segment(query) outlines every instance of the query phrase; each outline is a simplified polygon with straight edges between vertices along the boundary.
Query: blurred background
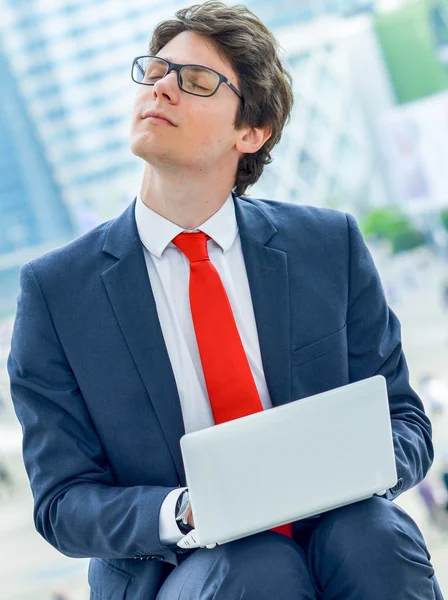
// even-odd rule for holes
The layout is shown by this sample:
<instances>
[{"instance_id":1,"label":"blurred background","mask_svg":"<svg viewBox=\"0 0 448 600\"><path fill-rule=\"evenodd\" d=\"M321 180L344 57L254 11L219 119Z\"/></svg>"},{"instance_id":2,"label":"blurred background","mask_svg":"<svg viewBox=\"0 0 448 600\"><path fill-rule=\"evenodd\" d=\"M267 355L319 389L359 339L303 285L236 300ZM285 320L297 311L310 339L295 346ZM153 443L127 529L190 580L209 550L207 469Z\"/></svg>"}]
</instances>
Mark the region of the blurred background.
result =
<instances>
[{"instance_id":1,"label":"blurred background","mask_svg":"<svg viewBox=\"0 0 448 600\"><path fill-rule=\"evenodd\" d=\"M414 387L419 391L433 422L436 460L425 482L397 500L417 521L426 538L442 589L448 595L448 370L448 0L247 0L246 4L277 34L294 78L295 104L292 118L275 153L275 159L249 194L293 202L326 206L350 212L357 218L380 272L388 300L402 322L403 340ZM80 235L105 220L115 217L131 202L139 188L142 164L128 149L128 132L135 87L129 76L133 57L145 53L152 28L187 2L171 1L131 0L0 0L0 521L0 576L1 600L87 600L86 561L67 558L57 553L33 531L32 501L21 458L21 432L10 402L6 365L18 289L19 265Z\"/></svg>"}]
</instances>

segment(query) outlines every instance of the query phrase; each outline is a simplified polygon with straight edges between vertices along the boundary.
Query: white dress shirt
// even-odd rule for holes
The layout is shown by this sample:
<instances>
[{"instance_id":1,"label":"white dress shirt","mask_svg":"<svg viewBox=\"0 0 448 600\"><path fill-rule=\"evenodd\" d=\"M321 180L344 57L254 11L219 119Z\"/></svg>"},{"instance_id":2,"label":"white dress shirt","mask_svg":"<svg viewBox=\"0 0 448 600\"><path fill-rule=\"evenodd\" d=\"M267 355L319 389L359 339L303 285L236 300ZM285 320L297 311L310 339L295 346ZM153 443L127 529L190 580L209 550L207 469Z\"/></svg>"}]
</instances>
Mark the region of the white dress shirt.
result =
<instances>
[{"instance_id":1,"label":"white dress shirt","mask_svg":"<svg viewBox=\"0 0 448 600\"><path fill-rule=\"evenodd\" d=\"M135 215L138 232L143 245L147 269L165 342L177 385L185 430L187 433L214 425L193 324L189 300L189 283L190 265L188 259L171 241L185 230L156 213L145 205L138 194L135 209ZM264 374L254 313L232 196L230 195L220 210L196 229L209 235L208 250L210 259L220 276L229 298L237 326L264 409L272 407L271 401ZM176 500L184 488L179 488L168 495L162 506L159 520L160 538L163 544L174 544L182 538L174 518Z\"/></svg>"}]
</instances>

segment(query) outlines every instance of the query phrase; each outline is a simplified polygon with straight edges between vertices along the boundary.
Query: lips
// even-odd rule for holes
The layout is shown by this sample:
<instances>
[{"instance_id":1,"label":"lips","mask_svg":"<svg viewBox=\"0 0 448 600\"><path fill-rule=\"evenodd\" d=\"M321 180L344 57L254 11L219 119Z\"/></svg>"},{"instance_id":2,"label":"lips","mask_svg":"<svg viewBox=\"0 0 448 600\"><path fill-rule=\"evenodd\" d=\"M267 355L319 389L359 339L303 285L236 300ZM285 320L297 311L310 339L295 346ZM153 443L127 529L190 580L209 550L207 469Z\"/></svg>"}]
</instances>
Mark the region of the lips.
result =
<instances>
[{"instance_id":1,"label":"lips","mask_svg":"<svg viewBox=\"0 0 448 600\"><path fill-rule=\"evenodd\" d=\"M142 119L146 119L151 117L164 120L170 124L174 126L177 126L173 122L167 115L160 111L152 110L151 110L144 113Z\"/></svg>"}]
</instances>

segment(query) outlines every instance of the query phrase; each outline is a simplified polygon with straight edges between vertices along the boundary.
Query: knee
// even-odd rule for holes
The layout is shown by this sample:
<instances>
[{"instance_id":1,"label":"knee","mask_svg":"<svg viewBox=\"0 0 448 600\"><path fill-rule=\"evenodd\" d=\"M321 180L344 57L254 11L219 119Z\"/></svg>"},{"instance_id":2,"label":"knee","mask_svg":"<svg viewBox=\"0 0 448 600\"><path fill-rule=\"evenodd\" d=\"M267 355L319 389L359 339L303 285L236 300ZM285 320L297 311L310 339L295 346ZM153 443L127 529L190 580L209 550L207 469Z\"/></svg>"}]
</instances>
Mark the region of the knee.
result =
<instances>
[{"instance_id":1,"label":"knee","mask_svg":"<svg viewBox=\"0 0 448 600\"><path fill-rule=\"evenodd\" d=\"M434 573L424 541L416 525L406 512L392 502L383 498L375 497L367 500L326 513L321 519L310 539L307 553L314 584L324 598L404 598L433 598L433 577Z\"/></svg>"},{"instance_id":2,"label":"knee","mask_svg":"<svg viewBox=\"0 0 448 600\"><path fill-rule=\"evenodd\" d=\"M367 500L346 506L327 513L323 516L319 525L314 534L319 540L319 546L339 555L339 559L343 560L350 556L351 560L356 559L361 561L367 557L370 559L376 555L381 556L383 560L388 556L393 556L407 545L420 545L426 552L426 547L422 536L415 522L398 506L392 502L383 498L375 496Z\"/></svg>"},{"instance_id":3,"label":"knee","mask_svg":"<svg viewBox=\"0 0 448 600\"><path fill-rule=\"evenodd\" d=\"M306 558L303 550L290 539L273 532L266 532L211 549L198 549L187 558L167 577L156 600L226 600L230 598L243 598L247 600L269 600L279 597L285 600L303 598L314 598L314 592L308 570Z\"/></svg>"},{"instance_id":4,"label":"knee","mask_svg":"<svg viewBox=\"0 0 448 600\"><path fill-rule=\"evenodd\" d=\"M286 573L298 570L306 566L306 558L302 549L290 539L273 532L266 532L236 541L217 548L221 562L226 564L230 572L240 578L255 577L259 581L264 578L281 577Z\"/></svg>"},{"instance_id":5,"label":"knee","mask_svg":"<svg viewBox=\"0 0 448 600\"><path fill-rule=\"evenodd\" d=\"M210 572L208 577L216 583L220 580L219 591L215 598L240 597L244 593L244 598L257 599L280 597L287 599L300 597L304 587L310 586L309 576L306 557L302 549L289 539L276 533L266 532L215 548L214 573Z\"/></svg>"}]
</instances>

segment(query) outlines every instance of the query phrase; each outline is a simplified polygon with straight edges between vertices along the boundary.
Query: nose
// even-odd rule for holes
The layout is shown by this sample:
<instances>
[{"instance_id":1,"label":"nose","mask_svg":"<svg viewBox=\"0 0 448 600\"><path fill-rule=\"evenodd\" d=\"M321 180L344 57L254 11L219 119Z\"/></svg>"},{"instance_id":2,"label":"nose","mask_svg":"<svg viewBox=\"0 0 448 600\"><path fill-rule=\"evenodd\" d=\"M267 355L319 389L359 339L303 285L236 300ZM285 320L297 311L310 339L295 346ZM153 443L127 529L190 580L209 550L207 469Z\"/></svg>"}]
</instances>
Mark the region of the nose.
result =
<instances>
[{"instance_id":1,"label":"nose","mask_svg":"<svg viewBox=\"0 0 448 600\"><path fill-rule=\"evenodd\" d=\"M180 89L178 83L177 77L177 73L173 70L161 79L156 82L152 88L153 98L156 99L159 97L163 97L168 101L175 104L178 100L180 95Z\"/></svg>"}]
</instances>

